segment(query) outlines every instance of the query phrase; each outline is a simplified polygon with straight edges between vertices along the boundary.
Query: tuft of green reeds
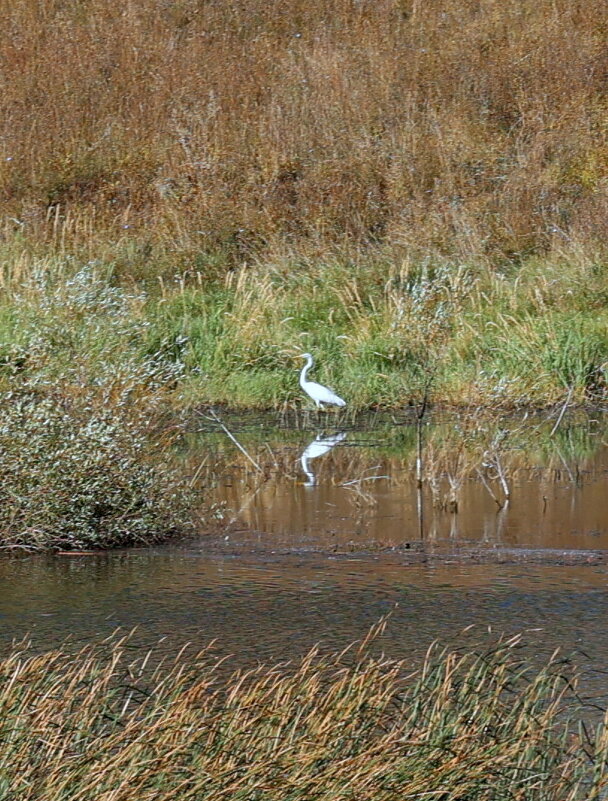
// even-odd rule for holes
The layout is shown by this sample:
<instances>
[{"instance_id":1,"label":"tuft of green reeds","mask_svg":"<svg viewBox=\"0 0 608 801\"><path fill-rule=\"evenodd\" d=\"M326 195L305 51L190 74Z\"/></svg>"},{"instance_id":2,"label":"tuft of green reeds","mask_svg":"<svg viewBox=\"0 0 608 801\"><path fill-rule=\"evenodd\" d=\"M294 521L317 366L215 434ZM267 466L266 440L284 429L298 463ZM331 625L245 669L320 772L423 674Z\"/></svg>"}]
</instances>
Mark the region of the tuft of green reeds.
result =
<instances>
[{"instance_id":1,"label":"tuft of green reeds","mask_svg":"<svg viewBox=\"0 0 608 801\"><path fill-rule=\"evenodd\" d=\"M465 653L430 648L421 669L409 673L402 662L369 654L366 642L345 652L323 654L316 648L296 663L238 671L227 678L208 650L189 658L183 650L174 661L159 662L154 652L135 658L127 639L114 638L101 645L88 645L75 654L64 648L42 654L17 646L0 660L0 797L22 801L152 801L288 799L305 801L356 798L377 801L435 798L451 801L588 801L604 797L608 738L603 724L591 736L564 714L575 697L568 663L554 656L544 668L534 668L519 653L520 637L485 643Z\"/></svg>"}]
</instances>

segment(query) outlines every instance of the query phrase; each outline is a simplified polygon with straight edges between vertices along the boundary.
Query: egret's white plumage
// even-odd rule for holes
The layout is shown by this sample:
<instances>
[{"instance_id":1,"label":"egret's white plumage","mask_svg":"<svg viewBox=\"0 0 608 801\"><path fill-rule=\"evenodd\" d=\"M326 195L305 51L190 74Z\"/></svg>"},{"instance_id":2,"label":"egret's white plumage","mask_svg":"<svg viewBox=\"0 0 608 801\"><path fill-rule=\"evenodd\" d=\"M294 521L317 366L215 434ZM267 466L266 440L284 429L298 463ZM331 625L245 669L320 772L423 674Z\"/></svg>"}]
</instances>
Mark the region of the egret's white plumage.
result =
<instances>
[{"instance_id":1,"label":"egret's white plumage","mask_svg":"<svg viewBox=\"0 0 608 801\"><path fill-rule=\"evenodd\" d=\"M316 477L310 465L310 461L329 452L333 447L345 439L347 435L343 432L339 432L334 435L324 437L319 435L310 443L302 453L300 458L302 469L307 477L307 482L303 485L309 487L315 486L316 482Z\"/></svg>"},{"instance_id":2,"label":"egret's white plumage","mask_svg":"<svg viewBox=\"0 0 608 801\"><path fill-rule=\"evenodd\" d=\"M299 382L302 388L312 399L319 409L324 402L325 403L342 407L346 405L345 401L328 388L318 383L306 379L307 372L313 366L314 362L312 355L308 353L301 354L307 361L301 372Z\"/></svg>"}]
</instances>

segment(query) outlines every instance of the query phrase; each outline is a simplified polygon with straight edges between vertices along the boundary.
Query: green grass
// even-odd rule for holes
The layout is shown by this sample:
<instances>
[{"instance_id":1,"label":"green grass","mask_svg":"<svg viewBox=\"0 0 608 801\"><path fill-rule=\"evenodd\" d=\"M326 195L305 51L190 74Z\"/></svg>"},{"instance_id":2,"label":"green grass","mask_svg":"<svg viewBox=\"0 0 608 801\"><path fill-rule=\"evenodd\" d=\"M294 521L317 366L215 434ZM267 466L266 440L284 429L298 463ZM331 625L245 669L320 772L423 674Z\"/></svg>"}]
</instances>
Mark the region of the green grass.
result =
<instances>
[{"instance_id":1,"label":"green grass","mask_svg":"<svg viewBox=\"0 0 608 801\"><path fill-rule=\"evenodd\" d=\"M506 277L481 267L443 264L433 269L403 269L399 274L391 264L380 259L357 264L309 265L291 273L263 265L241 272L235 280L209 290L193 287L149 304L154 342L180 337L189 340L182 357L192 372L186 383L187 397L237 406L277 407L298 402L297 354L307 349L317 358L315 379L333 386L355 410L374 406L393 407L419 402L429 384L434 402L488 406L533 404L544 406L561 401L570 390L575 403L599 400L606 394L605 368L608 357L608 315L602 305L587 307L588 284L581 282L579 294L574 291L566 268L548 283L543 277L544 263L527 264ZM538 296L544 282L551 296Z\"/></svg>"},{"instance_id":2,"label":"green grass","mask_svg":"<svg viewBox=\"0 0 608 801\"><path fill-rule=\"evenodd\" d=\"M572 403L597 402L605 398L608 355L608 313L602 299L605 277L593 260L556 264L535 260L501 274L482 266L447 263L395 266L379 252L372 258L334 260L327 264L297 261L255 265L210 282L195 273L170 286L148 289L142 283L117 281L112 264L78 264L75 260L49 259L24 263L17 279L11 277L0 300L0 374L8 387L17 378L63 384L112 383L117 375L154 367L175 382L174 406L220 403L236 407L283 408L305 403L297 381L301 351L311 351L318 362L311 377L334 388L353 410L419 403L427 387L435 403L492 407L524 405L547 406L570 399Z\"/></svg>"}]
</instances>

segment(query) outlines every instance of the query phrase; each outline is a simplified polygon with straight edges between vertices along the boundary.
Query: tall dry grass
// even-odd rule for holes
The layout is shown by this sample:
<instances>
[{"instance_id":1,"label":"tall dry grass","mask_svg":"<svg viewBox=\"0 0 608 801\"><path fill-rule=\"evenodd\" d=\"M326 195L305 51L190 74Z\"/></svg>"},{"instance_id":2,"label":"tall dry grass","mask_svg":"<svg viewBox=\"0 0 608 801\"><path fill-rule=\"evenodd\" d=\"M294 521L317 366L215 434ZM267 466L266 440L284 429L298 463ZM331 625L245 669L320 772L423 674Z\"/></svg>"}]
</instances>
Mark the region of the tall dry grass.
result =
<instances>
[{"instance_id":1,"label":"tall dry grass","mask_svg":"<svg viewBox=\"0 0 608 801\"><path fill-rule=\"evenodd\" d=\"M75 655L64 649L40 655L17 648L0 659L0 697L2 745L0 749L0 797L22 801L157 801L218 801L368 799L375 801L434 798L450 801L578 801L604 798L608 744L603 726L595 737L564 723L565 701L571 701L567 665L554 657L545 669L534 669L518 654L518 637L462 654L431 650L420 671L409 675L403 664L383 657L371 658L363 644L358 653L322 655L315 649L296 664L259 668L219 680L213 657L205 653L150 669L147 657L136 657L126 641L115 640L104 647L87 646Z\"/></svg>"},{"instance_id":2,"label":"tall dry grass","mask_svg":"<svg viewBox=\"0 0 608 801\"><path fill-rule=\"evenodd\" d=\"M608 212L608 48L608 8L602 0L439 0L430 4L409 0L337 0L222 3L211 0L64 3L53 0L0 0L0 213L6 235L67 247L88 247L99 257L100 242L135 242L144 262L160 246L187 253L204 252L241 260L272 247L304 248L308 253L348 241L388 243L392 248L495 260L516 259L574 240L592 248L606 241Z\"/></svg>"}]
</instances>

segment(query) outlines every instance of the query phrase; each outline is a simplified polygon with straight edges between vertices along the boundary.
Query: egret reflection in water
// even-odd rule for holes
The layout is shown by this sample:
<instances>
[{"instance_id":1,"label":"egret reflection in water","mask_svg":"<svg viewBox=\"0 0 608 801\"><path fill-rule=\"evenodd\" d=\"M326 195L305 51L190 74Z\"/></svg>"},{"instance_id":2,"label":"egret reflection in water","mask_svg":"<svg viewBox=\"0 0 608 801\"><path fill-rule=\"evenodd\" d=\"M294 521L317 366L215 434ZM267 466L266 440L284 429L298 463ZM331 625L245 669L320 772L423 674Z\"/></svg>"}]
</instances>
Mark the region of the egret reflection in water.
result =
<instances>
[{"instance_id":1,"label":"egret reflection in water","mask_svg":"<svg viewBox=\"0 0 608 801\"><path fill-rule=\"evenodd\" d=\"M330 436L318 435L305 449L302 453L300 458L302 470L307 475L307 480L303 486L311 487L316 485L316 477L310 466L310 461L327 453L335 446L344 440L347 435L345 432L339 432Z\"/></svg>"}]
</instances>

